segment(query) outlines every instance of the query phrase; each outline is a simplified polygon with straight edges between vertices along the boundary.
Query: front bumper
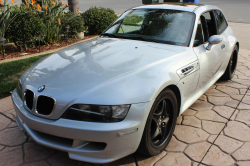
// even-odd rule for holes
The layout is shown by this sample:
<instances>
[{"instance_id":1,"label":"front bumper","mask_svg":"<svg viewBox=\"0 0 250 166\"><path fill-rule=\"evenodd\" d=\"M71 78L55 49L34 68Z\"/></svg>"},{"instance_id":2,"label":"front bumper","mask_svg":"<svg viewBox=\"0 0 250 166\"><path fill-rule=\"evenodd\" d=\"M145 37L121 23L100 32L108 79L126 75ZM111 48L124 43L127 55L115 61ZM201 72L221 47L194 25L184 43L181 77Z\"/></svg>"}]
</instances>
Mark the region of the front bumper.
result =
<instances>
[{"instance_id":1,"label":"front bumper","mask_svg":"<svg viewBox=\"0 0 250 166\"><path fill-rule=\"evenodd\" d=\"M16 119L17 124L21 130L25 130L34 140L36 142L45 146L68 152L70 158L83 161L95 163L108 163L133 153L137 150L140 142L151 104L148 102L144 103L132 104L127 116L123 121L115 123L102 123L88 122L76 121L64 119L52 120L39 117L32 114L23 107L23 103L15 89L12 94L12 100L17 114ZM118 136L118 133L130 133L120 136Z\"/></svg>"}]
</instances>

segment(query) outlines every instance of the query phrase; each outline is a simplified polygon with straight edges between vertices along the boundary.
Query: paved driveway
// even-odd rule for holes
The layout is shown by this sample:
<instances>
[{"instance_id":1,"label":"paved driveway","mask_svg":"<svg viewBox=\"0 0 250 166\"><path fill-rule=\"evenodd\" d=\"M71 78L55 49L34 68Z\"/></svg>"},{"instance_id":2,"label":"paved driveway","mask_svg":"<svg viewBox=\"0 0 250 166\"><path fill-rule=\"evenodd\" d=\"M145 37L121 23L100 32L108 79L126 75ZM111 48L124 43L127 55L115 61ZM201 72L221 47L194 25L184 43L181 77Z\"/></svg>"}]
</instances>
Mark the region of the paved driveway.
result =
<instances>
[{"instance_id":1,"label":"paved driveway","mask_svg":"<svg viewBox=\"0 0 250 166\"><path fill-rule=\"evenodd\" d=\"M232 81L219 81L212 87L198 100L178 118L178 123L172 139L169 145L160 155L150 158L137 154L133 154L108 165L144 166L149 165L165 166L174 165L192 166L201 165L232 165L236 164L242 166L250 166L250 90L248 90L250 83L250 50L240 50L239 56L239 60L236 74ZM80 165L88 166L95 165L69 159L67 153L48 148L37 144L17 128L15 121L15 113L10 97L0 100L0 166L17 165L33 166Z\"/></svg>"}]
</instances>

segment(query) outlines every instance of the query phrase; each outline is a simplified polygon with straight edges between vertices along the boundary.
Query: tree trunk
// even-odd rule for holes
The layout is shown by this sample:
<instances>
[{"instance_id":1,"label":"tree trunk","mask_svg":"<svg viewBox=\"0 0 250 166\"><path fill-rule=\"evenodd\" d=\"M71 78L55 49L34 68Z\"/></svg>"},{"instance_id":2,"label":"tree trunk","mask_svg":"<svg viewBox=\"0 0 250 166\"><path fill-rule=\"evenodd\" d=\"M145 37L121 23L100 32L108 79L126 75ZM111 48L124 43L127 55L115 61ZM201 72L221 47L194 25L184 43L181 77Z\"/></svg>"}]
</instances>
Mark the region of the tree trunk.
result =
<instances>
[{"instance_id":1,"label":"tree trunk","mask_svg":"<svg viewBox=\"0 0 250 166\"><path fill-rule=\"evenodd\" d=\"M74 13L78 13L79 11L79 1L77 0L68 0L69 10Z\"/></svg>"}]
</instances>

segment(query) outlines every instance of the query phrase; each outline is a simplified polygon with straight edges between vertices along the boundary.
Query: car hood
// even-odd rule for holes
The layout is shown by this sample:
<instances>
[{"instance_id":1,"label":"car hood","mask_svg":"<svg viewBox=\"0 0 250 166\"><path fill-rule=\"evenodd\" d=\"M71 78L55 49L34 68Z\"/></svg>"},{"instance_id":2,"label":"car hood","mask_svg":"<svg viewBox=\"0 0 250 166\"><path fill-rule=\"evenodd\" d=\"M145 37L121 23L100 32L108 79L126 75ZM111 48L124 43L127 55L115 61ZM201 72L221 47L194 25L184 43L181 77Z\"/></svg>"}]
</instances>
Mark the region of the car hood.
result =
<instances>
[{"instance_id":1,"label":"car hood","mask_svg":"<svg viewBox=\"0 0 250 166\"><path fill-rule=\"evenodd\" d=\"M93 88L102 86L107 83L116 79L132 73L148 66L153 65L157 62L167 58L169 58L186 51L191 48L186 47L169 45L165 44L141 41L101 37L97 37L97 38L70 46L55 53L45 58L30 68L23 81L26 88L37 88L42 85L46 85L46 88L41 94L52 96L57 99L71 101L79 96L92 90Z\"/></svg>"}]
</instances>

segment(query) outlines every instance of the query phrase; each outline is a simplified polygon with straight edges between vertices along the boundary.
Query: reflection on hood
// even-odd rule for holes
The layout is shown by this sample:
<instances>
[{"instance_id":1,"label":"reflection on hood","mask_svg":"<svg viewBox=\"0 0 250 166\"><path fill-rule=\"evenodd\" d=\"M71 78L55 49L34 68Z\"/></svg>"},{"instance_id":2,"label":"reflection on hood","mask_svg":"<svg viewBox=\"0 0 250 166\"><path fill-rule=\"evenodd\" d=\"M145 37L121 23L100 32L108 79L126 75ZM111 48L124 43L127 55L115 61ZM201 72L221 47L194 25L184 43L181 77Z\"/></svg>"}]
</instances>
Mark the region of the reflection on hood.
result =
<instances>
[{"instance_id":1,"label":"reflection on hood","mask_svg":"<svg viewBox=\"0 0 250 166\"><path fill-rule=\"evenodd\" d=\"M64 89L68 89L70 94L75 94L80 92L78 91L85 91L99 85L122 76L122 75L127 74L158 61L176 54L177 53L169 50L172 47L179 47L177 46L171 46L164 44L160 44L148 42L129 40L105 38L98 37L98 38L76 44L61 50L54 54L48 57L36 66L35 66L26 79L27 84L32 84L37 87L40 85L46 85L46 89L52 89L57 90ZM143 78L148 79L153 78L149 71L148 73L144 73ZM186 51L184 50L180 48L179 52Z\"/></svg>"}]
</instances>

